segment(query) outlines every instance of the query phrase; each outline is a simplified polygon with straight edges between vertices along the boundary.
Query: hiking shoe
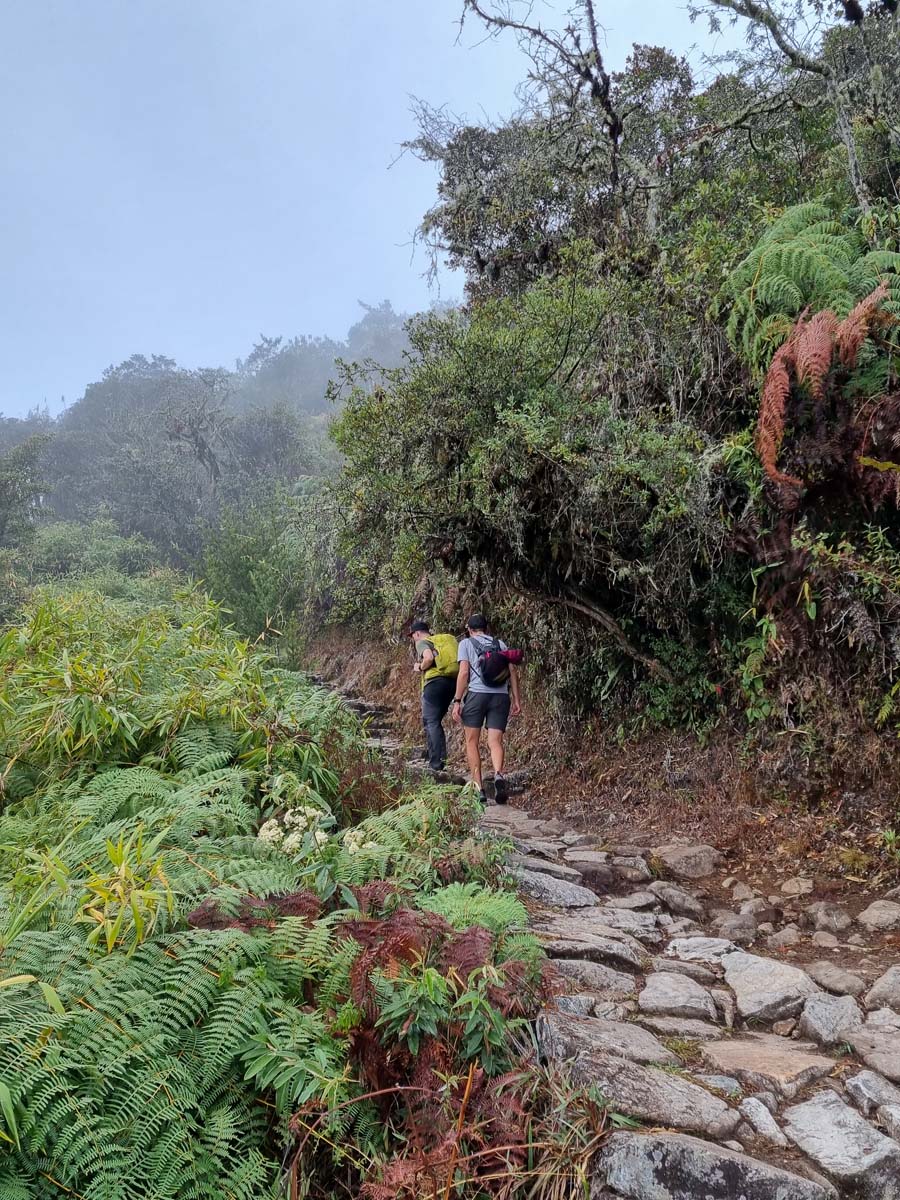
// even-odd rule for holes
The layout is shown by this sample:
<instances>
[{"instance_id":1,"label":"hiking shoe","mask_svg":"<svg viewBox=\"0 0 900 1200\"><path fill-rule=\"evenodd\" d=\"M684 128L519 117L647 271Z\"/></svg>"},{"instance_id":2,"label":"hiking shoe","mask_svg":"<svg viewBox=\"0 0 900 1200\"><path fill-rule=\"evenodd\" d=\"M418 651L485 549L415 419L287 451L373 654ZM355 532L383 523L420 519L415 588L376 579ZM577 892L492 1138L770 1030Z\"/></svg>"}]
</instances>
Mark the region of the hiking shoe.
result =
<instances>
[{"instance_id":1,"label":"hiking shoe","mask_svg":"<svg viewBox=\"0 0 900 1200\"><path fill-rule=\"evenodd\" d=\"M479 793L479 799L483 807L488 805L488 798L483 788Z\"/></svg>"},{"instance_id":2,"label":"hiking shoe","mask_svg":"<svg viewBox=\"0 0 900 1200\"><path fill-rule=\"evenodd\" d=\"M494 789L495 791L495 803L499 805L506 805L508 801L508 786L505 777L498 773L495 777Z\"/></svg>"}]
</instances>

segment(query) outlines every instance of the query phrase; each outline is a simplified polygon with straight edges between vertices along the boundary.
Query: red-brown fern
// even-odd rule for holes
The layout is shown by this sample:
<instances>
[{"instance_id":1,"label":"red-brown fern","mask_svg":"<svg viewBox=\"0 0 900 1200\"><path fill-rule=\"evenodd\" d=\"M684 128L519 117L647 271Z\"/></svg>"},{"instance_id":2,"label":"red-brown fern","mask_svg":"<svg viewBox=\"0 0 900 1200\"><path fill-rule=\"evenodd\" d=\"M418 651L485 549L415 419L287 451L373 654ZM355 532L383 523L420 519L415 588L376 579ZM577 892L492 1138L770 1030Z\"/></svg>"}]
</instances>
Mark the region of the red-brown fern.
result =
<instances>
[{"instance_id":1,"label":"red-brown fern","mask_svg":"<svg viewBox=\"0 0 900 1200\"><path fill-rule=\"evenodd\" d=\"M880 305L888 295L888 285L883 282L868 296L859 302L837 328L835 338L839 357L842 364L849 369L855 368L859 351L868 336L874 323L887 323L892 319L880 309Z\"/></svg>"}]
</instances>

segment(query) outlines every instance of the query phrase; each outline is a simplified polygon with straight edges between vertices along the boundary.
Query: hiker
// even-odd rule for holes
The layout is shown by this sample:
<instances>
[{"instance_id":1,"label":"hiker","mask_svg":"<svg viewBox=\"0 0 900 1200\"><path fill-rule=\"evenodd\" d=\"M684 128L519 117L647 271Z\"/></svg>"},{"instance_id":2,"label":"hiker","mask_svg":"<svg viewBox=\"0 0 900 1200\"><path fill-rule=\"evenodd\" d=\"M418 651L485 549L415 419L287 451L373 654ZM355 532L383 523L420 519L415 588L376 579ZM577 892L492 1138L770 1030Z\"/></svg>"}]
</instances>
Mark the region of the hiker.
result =
<instances>
[{"instance_id":1,"label":"hiker","mask_svg":"<svg viewBox=\"0 0 900 1200\"><path fill-rule=\"evenodd\" d=\"M482 802L486 800L482 779L480 748L481 728L486 725L488 745L494 770L496 804L507 804L508 786L504 773L504 736L510 716L518 716L521 711L518 673L514 663L522 660L521 651L510 650L502 640L496 639L489 634L486 618L481 614L473 614L467 623L467 637L460 641L458 648L459 670L452 707L452 718L464 727L467 760L472 780L479 786Z\"/></svg>"},{"instance_id":2,"label":"hiker","mask_svg":"<svg viewBox=\"0 0 900 1200\"><path fill-rule=\"evenodd\" d=\"M428 623L421 620L412 622L410 634L416 651L416 662L413 669L422 676L421 698L422 716L426 739L428 766L434 772L441 772L446 765L447 747L442 723L454 696L458 671L456 638L451 634L431 634Z\"/></svg>"}]
</instances>

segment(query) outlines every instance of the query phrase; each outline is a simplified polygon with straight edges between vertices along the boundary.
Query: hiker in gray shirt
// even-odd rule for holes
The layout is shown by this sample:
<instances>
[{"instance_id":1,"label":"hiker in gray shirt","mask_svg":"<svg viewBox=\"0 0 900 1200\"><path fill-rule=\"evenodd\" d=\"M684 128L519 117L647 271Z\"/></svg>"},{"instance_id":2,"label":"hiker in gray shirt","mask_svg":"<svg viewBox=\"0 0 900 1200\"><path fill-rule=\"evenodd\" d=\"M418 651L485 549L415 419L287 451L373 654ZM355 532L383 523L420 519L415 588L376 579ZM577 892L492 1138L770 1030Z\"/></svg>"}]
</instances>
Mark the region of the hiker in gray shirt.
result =
<instances>
[{"instance_id":1,"label":"hiker in gray shirt","mask_svg":"<svg viewBox=\"0 0 900 1200\"><path fill-rule=\"evenodd\" d=\"M488 683L484 677L483 654L493 646L495 640L487 631L487 622L483 614L473 614L467 624L467 637L460 641L458 649L459 670L452 708L453 719L464 727L467 760L472 779L478 785L483 802L485 798L482 777L480 746L481 729L486 726L488 744L495 775L495 796L497 804L506 804L508 797L508 787L503 773L505 756L504 737L510 716L518 716L521 711L518 671L509 663L507 677L500 682ZM500 649L508 649L503 641L497 639Z\"/></svg>"}]
</instances>

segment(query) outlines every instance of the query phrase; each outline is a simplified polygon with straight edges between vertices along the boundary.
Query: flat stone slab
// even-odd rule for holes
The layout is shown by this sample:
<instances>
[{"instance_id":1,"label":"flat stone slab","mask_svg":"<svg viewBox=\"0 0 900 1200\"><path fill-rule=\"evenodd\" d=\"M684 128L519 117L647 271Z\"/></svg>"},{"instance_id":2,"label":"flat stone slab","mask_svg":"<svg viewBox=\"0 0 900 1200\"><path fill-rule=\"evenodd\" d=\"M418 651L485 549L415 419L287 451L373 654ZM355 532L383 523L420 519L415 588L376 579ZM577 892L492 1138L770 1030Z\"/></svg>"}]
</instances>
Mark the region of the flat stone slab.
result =
<instances>
[{"instance_id":1,"label":"flat stone slab","mask_svg":"<svg viewBox=\"0 0 900 1200\"><path fill-rule=\"evenodd\" d=\"M606 907L610 907L632 911L641 911L657 907L658 901L655 895L647 891L638 891L627 896L606 898Z\"/></svg>"},{"instance_id":2,"label":"flat stone slab","mask_svg":"<svg viewBox=\"0 0 900 1200\"><path fill-rule=\"evenodd\" d=\"M812 980L825 990L840 995L860 996L867 986L863 979L832 962L822 960L810 964L806 964L803 968Z\"/></svg>"},{"instance_id":3,"label":"flat stone slab","mask_svg":"<svg viewBox=\"0 0 900 1200\"><path fill-rule=\"evenodd\" d=\"M697 1084L661 1069L637 1064L622 1058L585 1052L576 1056L571 1068L572 1077L579 1082L594 1084L614 1110L640 1120L723 1139L729 1138L740 1122L740 1115L722 1100Z\"/></svg>"},{"instance_id":4,"label":"flat stone slab","mask_svg":"<svg viewBox=\"0 0 900 1200\"><path fill-rule=\"evenodd\" d=\"M865 998L865 1004L868 1010L884 1007L888 1007L900 1013L900 965L894 965L882 974L875 982Z\"/></svg>"},{"instance_id":5,"label":"flat stone slab","mask_svg":"<svg viewBox=\"0 0 900 1200\"><path fill-rule=\"evenodd\" d=\"M685 962L660 956L653 958L651 963L653 971L671 972L682 974L706 986L713 986L720 982L720 976L699 963Z\"/></svg>"},{"instance_id":6,"label":"flat stone slab","mask_svg":"<svg viewBox=\"0 0 900 1200\"><path fill-rule=\"evenodd\" d=\"M637 1063L676 1066L680 1064L677 1056L669 1050L649 1031L635 1024L592 1017L579 1017L547 1011L538 1018L538 1040L542 1051L548 1059L560 1062L574 1058L580 1051L590 1051L624 1058Z\"/></svg>"},{"instance_id":7,"label":"flat stone slab","mask_svg":"<svg viewBox=\"0 0 900 1200\"><path fill-rule=\"evenodd\" d=\"M715 848L701 844L691 845L663 845L653 849L653 854L676 879L691 880L703 879L714 873L722 861L722 856Z\"/></svg>"},{"instance_id":8,"label":"flat stone slab","mask_svg":"<svg viewBox=\"0 0 900 1200\"><path fill-rule=\"evenodd\" d=\"M607 928L623 932L649 945L656 945L664 940L664 936L660 928L655 914L646 912L632 911L603 904L584 916L585 927L589 929L594 925L600 925Z\"/></svg>"},{"instance_id":9,"label":"flat stone slab","mask_svg":"<svg viewBox=\"0 0 900 1200\"><path fill-rule=\"evenodd\" d=\"M738 951L736 945L727 939L706 937L675 938L666 948L664 955L687 962L696 962L719 965L726 956Z\"/></svg>"},{"instance_id":10,"label":"flat stone slab","mask_svg":"<svg viewBox=\"0 0 900 1200\"><path fill-rule=\"evenodd\" d=\"M845 1090L864 1115L868 1116L880 1107L888 1105L900 1105L900 1089L873 1071L865 1070L845 1080Z\"/></svg>"},{"instance_id":11,"label":"flat stone slab","mask_svg":"<svg viewBox=\"0 0 900 1200\"><path fill-rule=\"evenodd\" d=\"M547 874L557 879L576 884L580 884L582 880L581 872L572 867L533 855L518 853L511 853L507 860L510 867L517 869L522 869Z\"/></svg>"},{"instance_id":12,"label":"flat stone slab","mask_svg":"<svg viewBox=\"0 0 900 1200\"><path fill-rule=\"evenodd\" d=\"M863 1015L855 999L850 996L835 996L824 993L818 993L807 997L799 1023L799 1034L823 1046L833 1047L846 1042L849 1034L860 1028L863 1022Z\"/></svg>"},{"instance_id":13,"label":"flat stone slab","mask_svg":"<svg viewBox=\"0 0 900 1200\"><path fill-rule=\"evenodd\" d=\"M725 980L735 993L739 1013L746 1020L773 1021L798 1014L808 996L818 991L818 987L804 971L787 963L743 952L723 956L722 963L725 969Z\"/></svg>"},{"instance_id":14,"label":"flat stone slab","mask_svg":"<svg viewBox=\"0 0 900 1200\"><path fill-rule=\"evenodd\" d=\"M835 1065L833 1060L795 1042L770 1034L752 1034L745 1037L704 1044L702 1050L705 1061L714 1072L738 1078L745 1086L760 1091L771 1090L789 1099L793 1098L802 1088L831 1072Z\"/></svg>"},{"instance_id":15,"label":"flat stone slab","mask_svg":"<svg viewBox=\"0 0 900 1200\"><path fill-rule=\"evenodd\" d=\"M635 1021L663 1037L683 1040L703 1042L717 1039L725 1036L725 1030L718 1026L705 1021L682 1017L649 1015L640 1013L635 1016Z\"/></svg>"},{"instance_id":16,"label":"flat stone slab","mask_svg":"<svg viewBox=\"0 0 900 1200\"><path fill-rule=\"evenodd\" d=\"M561 908L585 908L598 905L597 896L590 890L577 884L566 881L541 872L518 868L515 873L518 879L520 890L542 903Z\"/></svg>"},{"instance_id":17,"label":"flat stone slab","mask_svg":"<svg viewBox=\"0 0 900 1200\"><path fill-rule=\"evenodd\" d=\"M596 962L576 959L559 959L554 962L554 969L564 977L573 980L581 986L605 999L618 1000L634 995L638 985L633 976Z\"/></svg>"},{"instance_id":18,"label":"flat stone slab","mask_svg":"<svg viewBox=\"0 0 900 1200\"><path fill-rule=\"evenodd\" d=\"M836 1191L746 1155L686 1135L619 1131L610 1136L599 1158L598 1176L626 1200L836 1200Z\"/></svg>"},{"instance_id":19,"label":"flat stone slab","mask_svg":"<svg viewBox=\"0 0 900 1200\"><path fill-rule=\"evenodd\" d=\"M743 1090L741 1084L737 1080L727 1076L703 1073L694 1073L694 1078L707 1087L724 1093L730 1096L741 1096Z\"/></svg>"},{"instance_id":20,"label":"flat stone slab","mask_svg":"<svg viewBox=\"0 0 900 1200\"><path fill-rule=\"evenodd\" d=\"M822 1092L804 1103L788 1108L783 1115L785 1132L792 1142L818 1166L842 1185L868 1200L896 1200L900 1195L900 1145L877 1130L854 1109L846 1104L834 1092Z\"/></svg>"},{"instance_id":21,"label":"flat stone slab","mask_svg":"<svg viewBox=\"0 0 900 1200\"><path fill-rule=\"evenodd\" d=\"M895 1030L873 1028L867 1025L860 1030L853 1031L847 1038L848 1043L868 1067L896 1083L900 1083L900 1034Z\"/></svg>"},{"instance_id":22,"label":"flat stone slab","mask_svg":"<svg viewBox=\"0 0 900 1200\"><path fill-rule=\"evenodd\" d=\"M585 881L591 885L605 890L611 887L615 879L614 873L610 864L610 855L605 852L574 848L567 851L564 856L566 863L579 870Z\"/></svg>"},{"instance_id":23,"label":"flat stone slab","mask_svg":"<svg viewBox=\"0 0 900 1200\"><path fill-rule=\"evenodd\" d=\"M716 1007L708 991L700 984L685 975L671 972L656 972L647 976L645 986L638 996L638 1005L641 1012L651 1015L685 1017L700 1020L716 1021Z\"/></svg>"},{"instance_id":24,"label":"flat stone slab","mask_svg":"<svg viewBox=\"0 0 900 1200\"><path fill-rule=\"evenodd\" d=\"M642 945L628 935L617 931L600 927L587 928L581 919L562 915L550 914L534 922L533 929L550 958L582 959L642 970L646 961L646 953Z\"/></svg>"},{"instance_id":25,"label":"flat stone slab","mask_svg":"<svg viewBox=\"0 0 900 1200\"><path fill-rule=\"evenodd\" d=\"M697 921L702 921L705 913L704 905L694 896L689 892L676 884L666 881L656 881L648 885L647 890L656 896L663 905L676 915L685 916Z\"/></svg>"}]
</instances>

